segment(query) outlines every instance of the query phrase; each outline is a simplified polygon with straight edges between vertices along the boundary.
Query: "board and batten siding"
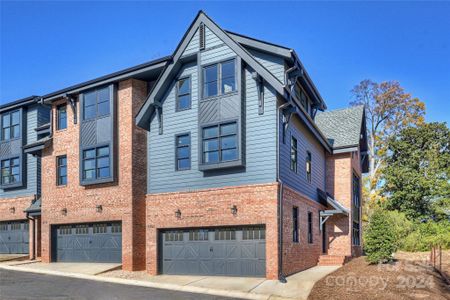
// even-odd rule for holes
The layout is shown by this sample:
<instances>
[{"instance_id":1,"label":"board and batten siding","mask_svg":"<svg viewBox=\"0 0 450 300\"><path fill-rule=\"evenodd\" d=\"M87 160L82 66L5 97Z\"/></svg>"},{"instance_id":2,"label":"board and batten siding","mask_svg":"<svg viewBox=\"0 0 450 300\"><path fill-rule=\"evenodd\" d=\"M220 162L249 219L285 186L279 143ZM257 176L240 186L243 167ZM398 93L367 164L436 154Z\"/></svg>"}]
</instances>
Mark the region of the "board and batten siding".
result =
<instances>
[{"instance_id":1,"label":"board and batten siding","mask_svg":"<svg viewBox=\"0 0 450 300\"><path fill-rule=\"evenodd\" d=\"M261 115L258 112L258 101L256 83L252 77L250 68L246 67L243 73L243 84L238 83L238 88L244 87L243 114L244 118L243 122L245 141L245 169L221 169L208 172L199 171L199 138L202 134L198 132L199 77L199 65L212 63L235 57L235 53L205 26L205 51L201 51L199 57L200 61L187 64L182 67L177 78L191 76L192 102L191 109L178 112L175 111L175 79L163 99L163 134L159 135L157 118L153 118L148 135L148 193L158 193L184 191L231 186L265 183L270 183L276 181L276 99L275 92L270 88L265 87L265 113ZM184 133L189 133L191 138L191 170L176 171L175 158L175 136Z\"/></svg>"},{"instance_id":2,"label":"board and batten siding","mask_svg":"<svg viewBox=\"0 0 450 300\"><path fill-rule=\"evenodd\" d=\"M316 140L303 123L295 116L293 116L285 136L285 143L283 143L282 134L282 124L280 116L280 141L280 177L283 183L309 197L313 200L318 201L317 187L325 192L326 177L326 163L325 150L321 144ZM290 169L291 136L297 139L297 173ZM311 183L307 181L306 168L306 157L307 151L311 152L312 160L312 164Z\"/></svg>"},{"instance_id":3,"label":"board and batten siding","mask_svg":"<svg viewBox=\"0 0 450 300\"><path fill-rule=\"evenodd\" d=\"M22 154L27 156L25 158L26 167L25 165L26 174L24 186L5 190L0 190L0 198L14 198L19 197L32 196L39 193L40 188L39 183L38 168L39 170L39 158L35 157L30 154ZM33 105L23 109L23 113L26 114L26 125L23 127L25 132L21 134L25 139L24 144L34 143L37 139L35 128L43 124L39 124L39 114L45 114L45 110L39 105Z\"/></svg>"}]
</instances>

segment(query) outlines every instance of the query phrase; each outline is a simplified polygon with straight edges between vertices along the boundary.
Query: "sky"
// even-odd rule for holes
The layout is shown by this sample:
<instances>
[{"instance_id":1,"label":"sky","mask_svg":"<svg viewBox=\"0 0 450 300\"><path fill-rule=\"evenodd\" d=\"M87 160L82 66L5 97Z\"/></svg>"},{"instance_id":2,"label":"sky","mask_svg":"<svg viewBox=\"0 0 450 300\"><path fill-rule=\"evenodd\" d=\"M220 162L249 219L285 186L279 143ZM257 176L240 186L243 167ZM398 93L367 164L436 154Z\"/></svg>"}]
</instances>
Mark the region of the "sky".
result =
<instances>
[{"instance_id":1,"label":"sky","mask_svg":"<svg viewBox=\"0 0 450 300\"><path fill-rule=\"evenodd\" d=\"M425 102L427 110L426 121L445 121L450 124L450 2L261 2L185 2L121 1L78 2L60 1L0 1L0 105L5 103L32 95L43 95L79 83L167 55L172 53L200 8L225 29L295 49L330 110L348 106L352 98L350 90L363 79L370 79L377 82L396 80L413 96Z\"/></svg>"}]
</instances>

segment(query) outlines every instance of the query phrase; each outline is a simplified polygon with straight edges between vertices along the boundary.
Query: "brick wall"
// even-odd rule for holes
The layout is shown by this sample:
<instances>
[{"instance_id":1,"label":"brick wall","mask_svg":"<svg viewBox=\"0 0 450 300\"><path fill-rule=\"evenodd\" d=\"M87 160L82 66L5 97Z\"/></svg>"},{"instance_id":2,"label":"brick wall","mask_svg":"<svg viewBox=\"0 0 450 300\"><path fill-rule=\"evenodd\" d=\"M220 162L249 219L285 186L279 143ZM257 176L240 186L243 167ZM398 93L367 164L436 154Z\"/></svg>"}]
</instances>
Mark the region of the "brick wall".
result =
<instances>
[{"instance_id":1,"label":"brick wall","mask_svg":"<svg viewBox=\"0 0 450 300\"><path fill-rule=\"evenodd\" d=\"M140 213L133 210L145 211L143 207L144 195L140 190L145 191L145 184L144 179L138 180L132 179L136 177L145 178L146 155L141 155L136 160L136 152L143 150L136 146L142 143L143 148L146 144L145 136L135 125L134 118L135 114L145 99L146 83L131 79L119 83L118 90L117 113L117 134L118 170L117 181L112 183L88 186L80 186L79 181L79 124L73 124L73 112L69 105L67 109L68 128L54 132L52 146L43 151L42 166L42 258L43 262L51 262L51 226L57 224L110 221L122 221L122 261L124 270L139 270L144 268L145 264L143 259L144 247L140 241L144 239L143 231L145 218ZM64 186L56 186L56 156L67 155L68 171L68 184ZM55 102L52 111L55 117L56 106L62 102ZM96 212L96 205L102 205L102 212ZM63 208L67 209L67 216L60 213Z\"/></svg>"},{"instance_id":2,"label":"brick wall","mask_svg":"<svg viewBox=\"0 0 450 300\"><path fill-rule=\"evenodd\" d=\"M266 278L273 279L278 279L278 237L277 206L278 184L273 182L272 184L254 185L205 190L200 191L157 194L147 194L146 208L147 214L147 272L153 275L158 274L158 244L158 230L168 228L198 227L219 226L250 225L266 224ZM237 206L238 211L236 215L232 214L230 209L233 205ZM181 218L176 217L175 212L178 208L181 212Z\"/></svg>"},{"instance_id":3,"label":"brick wall","mask_svg":"<svg viewBox=\"0 0 450 300\"><path fill-rule=\"evenodd\" d=\"M295 191L284 185L283 192L283 272L285 276L310 268L317 265L319 257L322 253L322 235L319 226L319 211L325 209L322 205ZM298 207L299 225L299 243L293 242L293 206ZM313 213L312 227L313 229L313 244L308 243L308 211Z\"/></svg>"},{"instance_id":4,"label":"brick wall","mask_svg":"<svg viewBox=\"0 0 450 300\"><path fill-rule=\"evenodd\" d=\"M326 184L327 192L334 196L336 200L349 209L351 208L351 195L352 191L351 184L352 180L351 173L351 153L345 153L343 154L327 155L326 165L327 169L327 180ZM351 256L351 238L350 221L349 217L342 215L334 215L328 219L326 227L329 245L328 252L329 255L340 255Z\"/></svg>"},{"instance_id":5,"label":"brick wall","mask_svg":"<svg viewBox=\"0 0 450 300\"><path fill-rule=\"evenodd\" d=\"M326 186L329 193L333 195L336 199L348 209L352 209L352 198L353 194L352 183L353 173L361 178L361 169L359 151L353 154L347 153L331 155L327 155L327 182ZM352 216L352 211L349 216L337 215L330 217L327 222L327 230L329 246L328 255L335 255L358 256L362 254L362 246L352 246L352 232L351 228Z\"/></svg>"}]
</instances>

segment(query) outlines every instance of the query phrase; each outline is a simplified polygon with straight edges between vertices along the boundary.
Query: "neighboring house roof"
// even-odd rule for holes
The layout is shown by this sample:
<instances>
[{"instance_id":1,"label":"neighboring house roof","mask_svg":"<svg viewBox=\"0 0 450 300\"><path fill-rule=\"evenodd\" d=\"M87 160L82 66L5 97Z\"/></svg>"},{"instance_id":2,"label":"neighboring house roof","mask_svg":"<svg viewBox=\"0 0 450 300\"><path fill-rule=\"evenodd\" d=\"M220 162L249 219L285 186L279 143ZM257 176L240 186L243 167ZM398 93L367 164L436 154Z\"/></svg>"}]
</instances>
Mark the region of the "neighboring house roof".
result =
<instances>
[{"instance_id":1,"label":"neighboring house roof","mask_svg":"<svg viewBox=\"0 0 450 300\"><path fill-rule=\"evenodd\" d=\"M339 149L343 148L356 147L360 145L361 134L363 133L364 123L364 106L357 106L318 113L315 118L315 122L324 135L325 135L333 149Z\"/></svg>"},{"instance_id":2,"label":"neighboring house roof","mask_svg":"<svg viewBox=\"0 0 450 300\"><path fill-rule=\"evenodd\" d=\"M12 108L20 107L23 106L34 103L38 100L37 99L38 96L33 95L31 96L17 100L0 105L0 112L8 110Z\"/></svg>"},{"instance_id":3,"label":"neighboring house roof","mask_svg":"<svg viewBox=\"0 0 450 300\"><path fill-rule=\"evenodd\" d=\"M78 84L41 96L45 101L49 101L54 100L62 96L67 93L76 93L82 90L109 83L120 80L124 80L131 77L156 69L162 68L171 58L171 56L167 56L160 58L128 68L109 74Z\"/></svg>"}]
</instances>

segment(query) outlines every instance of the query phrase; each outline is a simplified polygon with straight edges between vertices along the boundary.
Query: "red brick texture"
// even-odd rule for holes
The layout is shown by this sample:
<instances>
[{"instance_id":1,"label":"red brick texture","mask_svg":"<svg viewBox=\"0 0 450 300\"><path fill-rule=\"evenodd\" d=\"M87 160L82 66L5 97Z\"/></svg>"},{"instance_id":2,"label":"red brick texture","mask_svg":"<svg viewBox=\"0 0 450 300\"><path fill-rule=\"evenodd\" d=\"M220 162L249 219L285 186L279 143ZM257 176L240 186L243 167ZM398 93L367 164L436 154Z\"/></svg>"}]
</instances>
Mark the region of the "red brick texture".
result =
<instances>
[{"instance_id":1,"label":"red brick texture","mask_svg":"<svg viewBox=\"0 0 450 300\"><path fill-rule=\"evenodd\" d=\"M6 221L27 220L24 210L28 208L31 204L34 199L34 196L25 196L27 197L5 198L0 199L0 222ZM32 236L30 233L30 240L29 247L30 259L31 257L32 249L33 245L32 241ZM14 209L14 212L10 211L10 209ZM32 223L29 221L30 228Z\"/></svg>"},{"instance_id":2,"label":"red brick texture","mask_svg":"<svg viewBox=\"0 0 450 300\"><path fill-rule=\"evenodd\" d=\"M326 209L322 205L295 191L285 186L283 189L283 274L286 276L312 267L317 265L319 258L322 253L322 236L319 225L319 211ZM293 207L298 207L299 213L299 243L293 242ZM312 224L313 234L313 243L308 243L308 212L312 212L313 216Z\"/></svg>"},{"instance_id":3,"label":"red brick texture","mask_svg":"<svg viewBox=\"0 0 450 300\"><path fill-rule=\"evenodd\" d=\"M151 194L147 195L147 204L146 208L147 214L147 272L153 275L158 274L158 233L159 229L178 228L247 225L265 225L266 229L266 278L273 279L278 279L278 223L277 218L278 204L278 183L255 185L223 188L190 192ZM236 215L232 214L230 209L233 205L237 206L238 211ZM175 212L178 208L181 212L181 218L176 217Z\"/></svg>"},{"instance_id":4,"label":"red brick texture","mask_svg":"<svg viewBox=\"0 0 450 300\"><path fill-rule=\"evenodd\" d=\"M117 95L117 161L117 179L115 183L87 186L81 186L79 175L79 123L73 124L73 112L69 105L67 110L68 128L63 130L55 130L52 146L43 151L42 164L42 261L51 262L51 226L57 224L83 223L87 222L122 221L122 261L124 270L141 270L145 268L145 245L144 241L145 221L146 155L141 155L146 152L146 136L144 132L136 127L134 117L145 99L146 91L146 82L131 79L119 83ZM56 186L56 156L67 155L68 171L68 184L64 186ZM53 104L52 114L56 116L56 106L62 102L57 102ZM102 212L96 212L96 205L102 205ZM62 214L61 209L67 209L67 215Z\"/></svg>"},{"instance_id":5,"label":"red brick texture","mask_svg":"<svg viewBox=\"0 0 450 300\"><path fill-rule=\"evenodd\" d=\"M359 153L354 153L354 156L350 153L342 153L344 154L327 155L326 164L326 172L327 176L326 181L327 192L331 194L343 205L347 208L352 210L352 179L354 174L361 178L361 172L359 160ZM352 233L351 229L352 215L351 211L349 216L337 215L330 217L327 222L328 244L329 242L328 254L333 255L358 256L362 254L362 246L352 246Z\"/></svg>"}]
</instances>

